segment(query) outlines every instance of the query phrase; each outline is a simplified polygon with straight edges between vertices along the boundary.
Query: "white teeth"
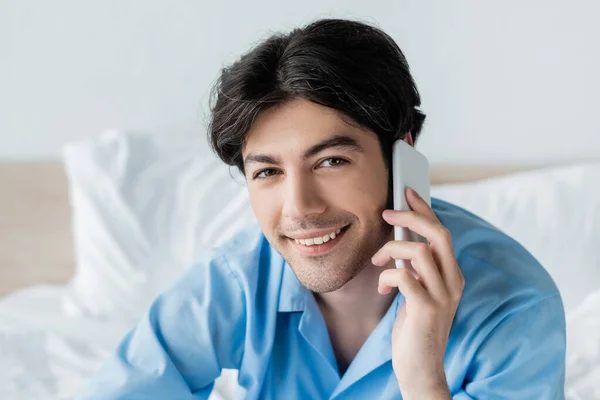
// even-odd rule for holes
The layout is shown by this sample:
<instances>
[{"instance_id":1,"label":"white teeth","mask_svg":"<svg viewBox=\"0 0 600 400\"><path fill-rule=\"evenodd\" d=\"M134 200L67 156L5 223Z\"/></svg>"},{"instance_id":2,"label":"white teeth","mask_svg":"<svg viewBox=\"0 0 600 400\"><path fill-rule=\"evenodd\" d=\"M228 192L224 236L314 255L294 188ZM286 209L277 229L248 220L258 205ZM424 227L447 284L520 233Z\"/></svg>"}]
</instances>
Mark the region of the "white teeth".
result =
<instances>
[{"instance_id":1,"label":"white teeth","mask_svg":"<svg viewBox=\"0 0 600 400\"><path fill-rule=\"evenodd\" d=\"M310 238L306 239L294 239L296 243L306 245L306 246L317 245L325 243L336 238L337 234L341 233L341 229L338 229L338 230L329 234L327 234L321 237Z\"/></svg>"}]
</instances>

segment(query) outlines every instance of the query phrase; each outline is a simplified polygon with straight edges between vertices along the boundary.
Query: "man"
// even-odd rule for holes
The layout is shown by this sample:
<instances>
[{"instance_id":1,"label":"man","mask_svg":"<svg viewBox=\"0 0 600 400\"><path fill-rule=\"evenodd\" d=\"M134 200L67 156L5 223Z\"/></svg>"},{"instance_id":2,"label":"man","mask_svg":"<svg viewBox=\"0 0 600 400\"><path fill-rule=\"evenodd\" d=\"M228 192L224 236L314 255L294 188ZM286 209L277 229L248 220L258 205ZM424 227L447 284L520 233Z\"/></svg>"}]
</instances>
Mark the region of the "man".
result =
<instances>
[{"instance_id":1,"label":"man","mask_svg":"<svg viewBox=\"0 0 600 400\"><path fill-rule=\"evenodd\" d=\"M390 161L392 143L399 138L414 146L426 116L418 109L420 98L403 54L391 38L374 27L346 20L320 20L288 34L270 37L222 72L216 91L209 133L213 149L228 165L236 165L245 175L251 203L260 225L241 232L226 245L208 252L174 285L157 298L137 327L130 332L81 398L206 399L223 367L237 369L246 398L299 399L563 399L564 393L565 323L561 298L552 280L539 263L515 241L467 211L433 198L431 208L412 190L405 192L412 211L392 211ZM392 240L394 225L405 227L427 238L429 245ZM394 267L394 259L410 259L417 275Z\"/></svg>"}]
</instances>

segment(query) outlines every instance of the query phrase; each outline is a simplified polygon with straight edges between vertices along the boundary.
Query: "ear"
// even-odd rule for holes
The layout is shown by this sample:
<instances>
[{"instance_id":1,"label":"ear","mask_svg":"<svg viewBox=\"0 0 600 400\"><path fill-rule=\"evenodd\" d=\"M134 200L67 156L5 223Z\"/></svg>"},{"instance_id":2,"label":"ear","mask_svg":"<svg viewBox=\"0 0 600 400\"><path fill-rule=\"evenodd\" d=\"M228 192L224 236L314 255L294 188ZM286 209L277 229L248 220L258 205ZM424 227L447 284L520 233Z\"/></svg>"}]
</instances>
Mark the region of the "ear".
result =
<instances>
[{"instance_id":1,"label":"ear","mask_svg":"<svg viewBox=\"0 0 600 400\"><path fill-rule=\"evenodd\" d=\"M414 147L414 145L411 132L409 130L403 139L403 140L411 146Z\"/></svg>"}]
</instances>

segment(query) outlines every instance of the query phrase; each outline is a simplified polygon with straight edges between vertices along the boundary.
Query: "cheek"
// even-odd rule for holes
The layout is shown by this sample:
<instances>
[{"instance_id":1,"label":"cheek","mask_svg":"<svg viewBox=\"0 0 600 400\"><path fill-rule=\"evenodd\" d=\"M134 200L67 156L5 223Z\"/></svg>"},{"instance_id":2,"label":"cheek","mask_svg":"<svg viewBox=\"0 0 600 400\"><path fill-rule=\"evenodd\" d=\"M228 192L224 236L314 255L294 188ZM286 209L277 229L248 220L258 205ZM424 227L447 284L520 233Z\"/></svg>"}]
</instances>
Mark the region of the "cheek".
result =
<instances>
[{"instance_id":1,"label":"cheek","mask_svg":"<svg viewBox=\"0 0 600 400\"><path fill-rule=\"evenodd\" d=\"M346 199L345 201L352 204L356 207L360 209L362 213L371 214L378 213L384 209L387 202L388 187L387 186L387 179L382 179L382 175L370 170L368 173L363 173L359 175L349 178L343 188L338 190L345 194L340 197Z\"/></svg>"}]
</instances>

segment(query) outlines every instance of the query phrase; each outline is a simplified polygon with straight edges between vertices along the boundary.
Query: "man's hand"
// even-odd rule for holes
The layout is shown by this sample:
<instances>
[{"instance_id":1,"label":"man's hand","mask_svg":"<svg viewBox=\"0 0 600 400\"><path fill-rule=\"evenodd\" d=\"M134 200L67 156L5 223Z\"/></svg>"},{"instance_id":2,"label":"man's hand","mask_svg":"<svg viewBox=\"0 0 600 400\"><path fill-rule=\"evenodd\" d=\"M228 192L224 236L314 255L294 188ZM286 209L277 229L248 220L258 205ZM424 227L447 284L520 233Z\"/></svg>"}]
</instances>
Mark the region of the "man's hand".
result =
<instances>
[{"instance_id":1,"label":"man's hand","mask_svg":"<svg viewBox=\"0 0 600 400\"><path fill-rule=\"evenodd\" d=\"M394 259L409 259L418 276L414 276L410 269L402 268L393 268L384 270L380 275L378 290L380 294L388 294L396 286L406 299L398 312L392 334L392 364L404 399L450 399L443 363L451 326L464 288L464 278L456 261L449 231L443 226L427 203L413 189L408 189L406 193L408 203L413 211L384 210L383 217L389 224L407 228L429 240L429 245L405 241L390 241L379 250L372 258L372 264L382 267Z\"/></svg>"}]
</instances>

